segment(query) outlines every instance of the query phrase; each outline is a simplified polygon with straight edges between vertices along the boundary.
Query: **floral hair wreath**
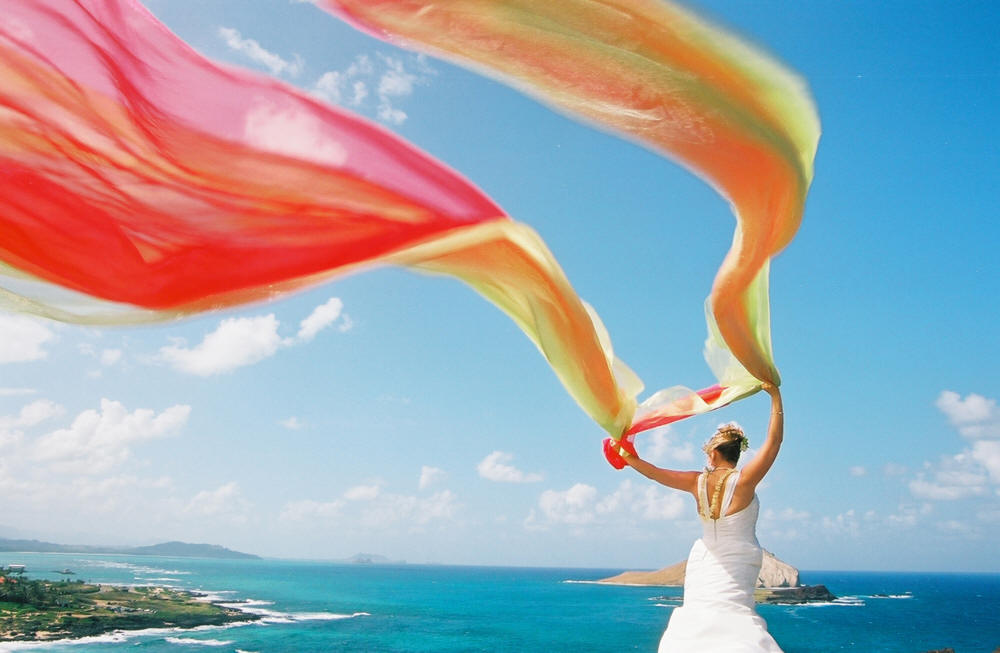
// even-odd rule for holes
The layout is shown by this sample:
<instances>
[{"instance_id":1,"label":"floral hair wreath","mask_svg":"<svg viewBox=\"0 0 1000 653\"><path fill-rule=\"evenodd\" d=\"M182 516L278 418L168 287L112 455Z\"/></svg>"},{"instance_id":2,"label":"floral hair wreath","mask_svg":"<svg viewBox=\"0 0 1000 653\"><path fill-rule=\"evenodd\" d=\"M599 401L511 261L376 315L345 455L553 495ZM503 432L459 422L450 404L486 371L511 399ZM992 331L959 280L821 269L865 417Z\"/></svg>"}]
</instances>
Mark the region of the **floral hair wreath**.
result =
<instances>
[{"instance_id":1,"label":"floral hair wreath","mask_svg":"<svg viewBox=\"0 0 1000 653\"><path fill-rule=\"evenodd\" d=\"M716 432L705 444L702 449L707 454L719 446L730 442L737 441L740 443L740 451L743 452L747 450L749 446L749 442L741 427L735 422L724 423L719 425Z\"/></svg>"}]
</instances>

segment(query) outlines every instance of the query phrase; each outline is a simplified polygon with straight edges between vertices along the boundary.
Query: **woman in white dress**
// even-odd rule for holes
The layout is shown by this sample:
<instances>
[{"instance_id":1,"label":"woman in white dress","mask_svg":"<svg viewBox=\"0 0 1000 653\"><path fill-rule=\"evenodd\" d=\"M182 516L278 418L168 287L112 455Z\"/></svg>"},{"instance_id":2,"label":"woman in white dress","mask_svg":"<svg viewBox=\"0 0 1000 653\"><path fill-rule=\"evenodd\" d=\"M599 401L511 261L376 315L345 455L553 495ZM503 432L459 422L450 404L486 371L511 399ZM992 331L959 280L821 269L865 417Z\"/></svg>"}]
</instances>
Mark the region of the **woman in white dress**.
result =
<instances>
[{"instance_id":1,"label":"woman in white dress","mask_svg":"<svg viewBox=\"0 0 1000 653\"><path fill-rule=\"evenodd\" d=\"M781 653L781 649L768 632L764 620L756 613L753 592L762 562L762 551L754 534L760 505L754 491L776 459L783 437L783 412L781 396L777 387L766 383L762 387L771 397L771 415L766 440L755 456L739 472L735 469L741 451L747 448L747 438L736 424L722 425L704 447L709 465L702 473L661 469L634 455L625 454L625 461L642 474L666 486L691 493L695 497L704 535L694 543L688 558L684 587L683 605L674 610L659 646L659 653Z\"/></svg>"}]
</instances>

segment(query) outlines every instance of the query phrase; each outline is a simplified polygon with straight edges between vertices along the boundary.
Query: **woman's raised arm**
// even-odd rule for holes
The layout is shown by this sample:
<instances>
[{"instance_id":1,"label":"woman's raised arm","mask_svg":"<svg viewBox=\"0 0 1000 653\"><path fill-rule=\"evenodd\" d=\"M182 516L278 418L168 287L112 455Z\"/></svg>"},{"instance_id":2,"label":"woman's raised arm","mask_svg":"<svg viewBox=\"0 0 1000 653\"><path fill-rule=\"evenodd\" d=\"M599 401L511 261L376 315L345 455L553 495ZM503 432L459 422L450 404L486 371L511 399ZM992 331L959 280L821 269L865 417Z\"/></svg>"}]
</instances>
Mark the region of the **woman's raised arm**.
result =
<instances>
[{"instance_id":1,"label":"woman's raised arm","mask_svg":"<svg viewBox=\"0 0 1000 653\"><path fill-rule=\"evenodd\" d=\"M781 394L777 386L765 382L762 386L763 390L771 396L771 413L766 440L753 459L744 466L741 475L741 483L749 483L752 487L756 487L768 472L776 459L783 440L783 408Z\"/></svg>"},{"instance_id":2,"label":"woman's raised arm","mask_svg":"<svg viewBox=\"0 0 1000 653\"><path fill-rule=\"evenodd\" d=\"M694 471L680 471L660 468L642 459L637 455L631 455L624 451L623 460L635 470L654 481L671 488L688 492L696 496L697 489L697 480L699 473Z\"/></svg>"}]
</instances>

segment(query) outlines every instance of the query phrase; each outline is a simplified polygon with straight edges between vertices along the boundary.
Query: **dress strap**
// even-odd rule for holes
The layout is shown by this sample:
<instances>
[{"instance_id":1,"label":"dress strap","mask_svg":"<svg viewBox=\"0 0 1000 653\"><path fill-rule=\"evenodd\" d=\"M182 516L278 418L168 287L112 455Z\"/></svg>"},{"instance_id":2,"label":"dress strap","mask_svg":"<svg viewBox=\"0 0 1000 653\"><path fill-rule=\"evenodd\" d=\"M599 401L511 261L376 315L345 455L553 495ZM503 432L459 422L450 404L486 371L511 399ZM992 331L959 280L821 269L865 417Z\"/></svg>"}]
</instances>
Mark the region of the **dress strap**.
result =
<instances>
[{"instance_id":1,"label":"dress strap","mask_svg":"<svg viewBox=\"0 0 1000 653\"><path fill-rule=\"evenodd\" d=\"M720 517L727 514L733 499L736 487L739 481L740 471L737 470L728 474L724 482L727 482L724 492L722 503L719 513L718 513Z\"/></svg>"},{"instance_id":2,"label":"dress strap","mask_svg":"<svg viewBox=\"0 0 1000 653\"><path fill-rule=\"evenodd\" d=\"M707 472L702 472L698 477L698 500L699 514L706 518L710 518L710 506L707 491Z\"/></svg>"}]
</instances>

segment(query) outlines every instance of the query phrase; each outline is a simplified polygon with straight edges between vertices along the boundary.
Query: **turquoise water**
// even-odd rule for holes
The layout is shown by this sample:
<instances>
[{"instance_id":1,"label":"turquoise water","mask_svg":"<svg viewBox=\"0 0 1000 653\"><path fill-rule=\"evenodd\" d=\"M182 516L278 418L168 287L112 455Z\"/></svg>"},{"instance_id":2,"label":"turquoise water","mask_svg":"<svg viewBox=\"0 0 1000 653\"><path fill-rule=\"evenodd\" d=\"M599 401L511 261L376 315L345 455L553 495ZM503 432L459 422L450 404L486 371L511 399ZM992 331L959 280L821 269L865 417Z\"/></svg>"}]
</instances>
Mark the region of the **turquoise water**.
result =
<instances>
[{"instance_id":1,"label":"turquoise water","mask_svg":"<svg viewBox=\"0 0 1000 653\"><path fill-rule=\"evenodd\" d=\"M311 651L444 652L485 651L653 651L673 607L679 603L680 589L602 586L587 582L621 570L460 567L410 565L372 566L274 560L225 561L200 559L62 554L0 554L0 564L25 563L29 576L62 579L54 570L69 568L86 581L125 584L155 584L206 592L264 615L260 624L189 631L167 630L109 636L85 642L38 645L0 645L0 650L38 650L84 652L153 652L192 650L274 653ZM960 653L991 653L1000 643L1000 574L914 574L803 572L804 582L825 584L841 598L834 604L799 606L760 606L759 610L786 653L818 653L848 651L915 653L948 646Z\"/></svg>"}]
</instances>

